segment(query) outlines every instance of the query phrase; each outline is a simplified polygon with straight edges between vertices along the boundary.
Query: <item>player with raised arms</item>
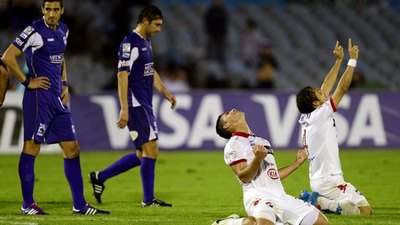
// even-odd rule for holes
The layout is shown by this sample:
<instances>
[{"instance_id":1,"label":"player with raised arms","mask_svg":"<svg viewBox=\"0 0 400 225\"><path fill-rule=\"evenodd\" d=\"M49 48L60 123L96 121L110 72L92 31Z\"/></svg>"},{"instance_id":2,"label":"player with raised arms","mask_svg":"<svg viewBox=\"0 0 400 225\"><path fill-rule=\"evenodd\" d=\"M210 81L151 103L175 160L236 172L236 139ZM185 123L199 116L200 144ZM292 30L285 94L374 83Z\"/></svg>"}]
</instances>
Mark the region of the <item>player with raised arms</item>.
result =
<instances>
[{"instance_id":1,"label":"player with raised arms","mask_svg":"<svg viewBox=\"0 0 400 225\"><path fill-rule=\"evenodd\" d=\"M344 95L348 89L351 83L354 70L356 66L359 53L359 49L357 45L353 45L351 39L348 40L348 50L350 58L348 62L347 67L340 79L336 88L331 97L329 97L337 78L340 67L344 57L343 49L337 41L333 53L336 58L335 64L326 76L320 88L308 86L299 91L296 97L297 106L301 114L299 121L302 131L302 140L304 147L308 153L309 163L309 173L310 185L312 192L304 191L300 194L300 198L318 207L322 210L327 210L338 214L349 215L372 215L372 209L364 196L350 183L344 180L339 155L339 150L337 136L337 126L334 116Z\"/></svg>"}]
</instances>

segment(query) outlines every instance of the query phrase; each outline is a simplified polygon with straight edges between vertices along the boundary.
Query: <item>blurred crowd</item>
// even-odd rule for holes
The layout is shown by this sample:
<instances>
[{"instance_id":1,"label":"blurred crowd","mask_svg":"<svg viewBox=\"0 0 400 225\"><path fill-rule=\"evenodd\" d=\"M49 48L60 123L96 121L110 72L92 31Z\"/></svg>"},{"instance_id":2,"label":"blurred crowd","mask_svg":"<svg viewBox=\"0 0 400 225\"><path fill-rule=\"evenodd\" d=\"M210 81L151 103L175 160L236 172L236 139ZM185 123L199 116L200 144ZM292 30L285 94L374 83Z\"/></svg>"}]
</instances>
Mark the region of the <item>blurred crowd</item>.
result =
<instances>
[{"instance_id":1,"label":"blurred crowd","mask_svg":"<svg viewBox=\"0 0 400 225\"><path fill-rule=\"evenodd\" d=\"M231 13L229 1L219 0L209 0L203 7L200 24L205 39L204 44L198 47L203 49L198 50L195 57L189 57L173 48L163 52L157 50L157 46L164 45L167 49L170 43L157 43L154 49L156 64L165 83L173 92L185 92L191 89L207 89L211 88L226 89L264 89L268 90L276 88L277 71L281 69L282 63L274 54L279 51L269 37L259 29L259 21L250 15L242 16L242 21L237 22ZM116 67L118 46L120 42L136 25L137 13L142 6L151 3L160 4L162 10L169 1L153 2L149 0L64 0L65 12L61 19L70 29L66 59L70 59L71 63L67 62L68 70L72 75L71 89L82 94L85 80L96 84L92 87L85 90L89 92L116 89ZM34 20L41 17L40 5L42 1L34 0L0 0L0 51L4 51L9 43L28 25ZM236 27L237 44L233 45L228 38L232 26ZM378 0L349 1L361 4L380 3ZM361 83L367 81L361 70L358 76ZM168 12L164 10L164 22L168 25ZM323 1L304 0L300 2L314 3ZM94 81L84 76L96 77Z\"/></svg>"}]
</instances>

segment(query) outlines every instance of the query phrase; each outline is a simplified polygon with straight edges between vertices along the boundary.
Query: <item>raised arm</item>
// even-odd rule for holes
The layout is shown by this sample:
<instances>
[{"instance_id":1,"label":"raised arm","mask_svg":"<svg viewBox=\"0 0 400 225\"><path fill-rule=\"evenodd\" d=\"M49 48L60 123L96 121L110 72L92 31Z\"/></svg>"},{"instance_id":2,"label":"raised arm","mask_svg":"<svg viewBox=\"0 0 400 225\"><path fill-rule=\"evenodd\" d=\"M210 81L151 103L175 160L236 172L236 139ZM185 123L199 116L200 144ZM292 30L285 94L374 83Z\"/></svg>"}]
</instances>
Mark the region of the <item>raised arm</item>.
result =
<instances>
[{"instance_id":1,"label":"raised arm","mask_svg":"<svg viewBox=\"0 0 400 225\"><path fill-rule=\"evenodd\" d=\"M350 58L345 71L341 77L337 86L332 96L332 99L335 105L337 108L342 98L347 91L350 86L352 79L355 67L356 66L359 52L359 49L357 45L353 45L351 40L350 38L348 42L348 46L349 56Z\"/></svg>"},{"instance_id":2,"label":"raised arm","mask_svg":"<svg viewBox=\"0 0 400 225\"><path fill-rule=\"evenodd\" d=\"M154 71L154 82L153 86L171 103L171 109L174 109L176 105L177 101L176 102L176 97L172 94L169 91L165 86L162 81L157 71L155 69Z\"/></svg>"},{"instance_id":3,"label":"raised arm","mask_svg":"<svg viewBox=\"0 0 400 225\"><path fill-rule=\"evenodd\" d=\"M307 158L307 153L305 149L299 149L296 156L296 161L288 166L287 166L278 170L279 174L281 180L282 180L288 176L294 171L300 167L304 162Z\"/></svg>"},{"instance_id":4,"label":"raised arm","mask_svg":"<svg viewBox=\"0 0 400 225\"><path fill-rule=\"evenodd\" d=\"M344 57L344 54L342 46L340 46L338 40L333 51L333 53L336 59L334 64L330 71L327 74L322 84L320 89L325 96L329 96L329 94L331 91L336 81L339 70Z\"/></svg>"}]
</instances>

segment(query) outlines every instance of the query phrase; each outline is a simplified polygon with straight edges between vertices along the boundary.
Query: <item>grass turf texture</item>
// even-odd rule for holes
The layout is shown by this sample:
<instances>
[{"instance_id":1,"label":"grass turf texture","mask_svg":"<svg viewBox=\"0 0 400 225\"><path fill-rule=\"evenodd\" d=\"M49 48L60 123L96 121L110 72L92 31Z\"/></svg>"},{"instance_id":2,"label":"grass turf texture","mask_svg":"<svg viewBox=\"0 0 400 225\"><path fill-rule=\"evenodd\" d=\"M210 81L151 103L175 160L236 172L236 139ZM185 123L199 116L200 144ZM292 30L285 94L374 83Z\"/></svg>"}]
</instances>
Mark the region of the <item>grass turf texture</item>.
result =
<instances>
[{"instance_id":1,"label":"grass turf texture","mask_svg":"<svg viewBox=\"0 0 400 225\"><path fill-rule=\"evenodd\" d=\"M241 191L239 184L228 166L224 163L221 151L193 152L168 152L162 151L159 156L156 169L156 197L174 204L172 208L141 208L142 195L139 168L136 168L107 181L102 205L96 204L91 194L91 190L87 175L90 171L102 169L128 152L86 152L81 154L81 160L85 189L85 197L93 206L109 210L113 213L108 216L82 216L72 215L72 206L70 192L63 170L62 154L49 155L43 154L37 158L36 167L35 199L42 208L51 215L45 216L25 216L20 214L21 200L21 194L18 173L18 165L19 155L0 155L0 224L34 225L39 224L59 225L64 224L84 225L91 224L113 224L117 225L134 224L147 225L152 224L173 225L195 225L210 224L216 219L235 213L244 215ZM400 181L398 173L400 162L400 151L377 150L371 151L354 150L341 152L341 156L345 179L353 184L366 196L374 210L373 217L326 215L332 224L370 225L383 224L388 225L400 223ZM296 196L304 188L309 189L308 180L308 161L301 168L283 181L287 193ZM276 150L275 155L279 168L289 164L295 159L295 151L281 151Z\"/></svg>"}]
</instances>

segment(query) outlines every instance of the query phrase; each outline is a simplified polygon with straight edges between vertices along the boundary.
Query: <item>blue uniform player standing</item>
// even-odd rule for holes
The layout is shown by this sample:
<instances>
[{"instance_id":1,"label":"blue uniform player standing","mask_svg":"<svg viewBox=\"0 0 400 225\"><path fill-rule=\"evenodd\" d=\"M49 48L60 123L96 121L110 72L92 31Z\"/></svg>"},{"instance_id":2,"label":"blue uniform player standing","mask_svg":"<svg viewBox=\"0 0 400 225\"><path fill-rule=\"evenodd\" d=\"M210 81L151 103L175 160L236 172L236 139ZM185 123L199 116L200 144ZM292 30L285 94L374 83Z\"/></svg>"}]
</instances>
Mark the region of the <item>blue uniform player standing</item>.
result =
<instances>
[{"instance_id":1,"label":"blue uniform player standing","mask_svg":"<svg viewBox=\"0 0 400 225\"><path fill-rule=\"evenodd\" d=\"M118 74L118 90L121 107L119 118L117 125L121 129L128 126L133 141L137 149L136 153L126 155L102 171L91 172L89 175L93 190L93 194L98 202L102 202L101 196L104 189L104 182L108 179L135 167L140 165L143 191L143 195L142 207L173 206L154 197L154 185L155 167L158 151L158 146L156 141L158 138L158 132L155 118L152 107L153 87L157 89L171 104L171 109L175 108L176 102L176 98L165 87L154 67L152 48L149 38L161 30L163 16L160 10L154 5L150 5L141 10L139 15L136 28L124 39L120 45L119 51Z\"/></svg>"},{"instance_id":2,"label":"blue uniform player standing","mask_svg":"<svg viewBox=\"0 0 400 225\"><path fill-rule=\"evenodd\" d=\"M68 27L59 20L64 11L62 0L43 0L42 7L43 18L35 21L22 32L8 48L2 58L4 62L16 78L26 87L23 100L24 132L24 144L19 163L19 173L23 198L22 213L30 215L35 214L41 215L46 214L37 204L33 196L35 176L34 169L35 160L40 150L40 143L59 143L64 153L64 171L72 193L73 205L72 213L89 215L96 214L109 214L108 211L99 210L89 205L86 201L83 194L83 182L79 156L80 150L76 138L73 122L67 104L69 100L64 53L66 48L68 33ZM30 72L26 77L15 59L23 53Z\"/></svg>"}]
</instances>

